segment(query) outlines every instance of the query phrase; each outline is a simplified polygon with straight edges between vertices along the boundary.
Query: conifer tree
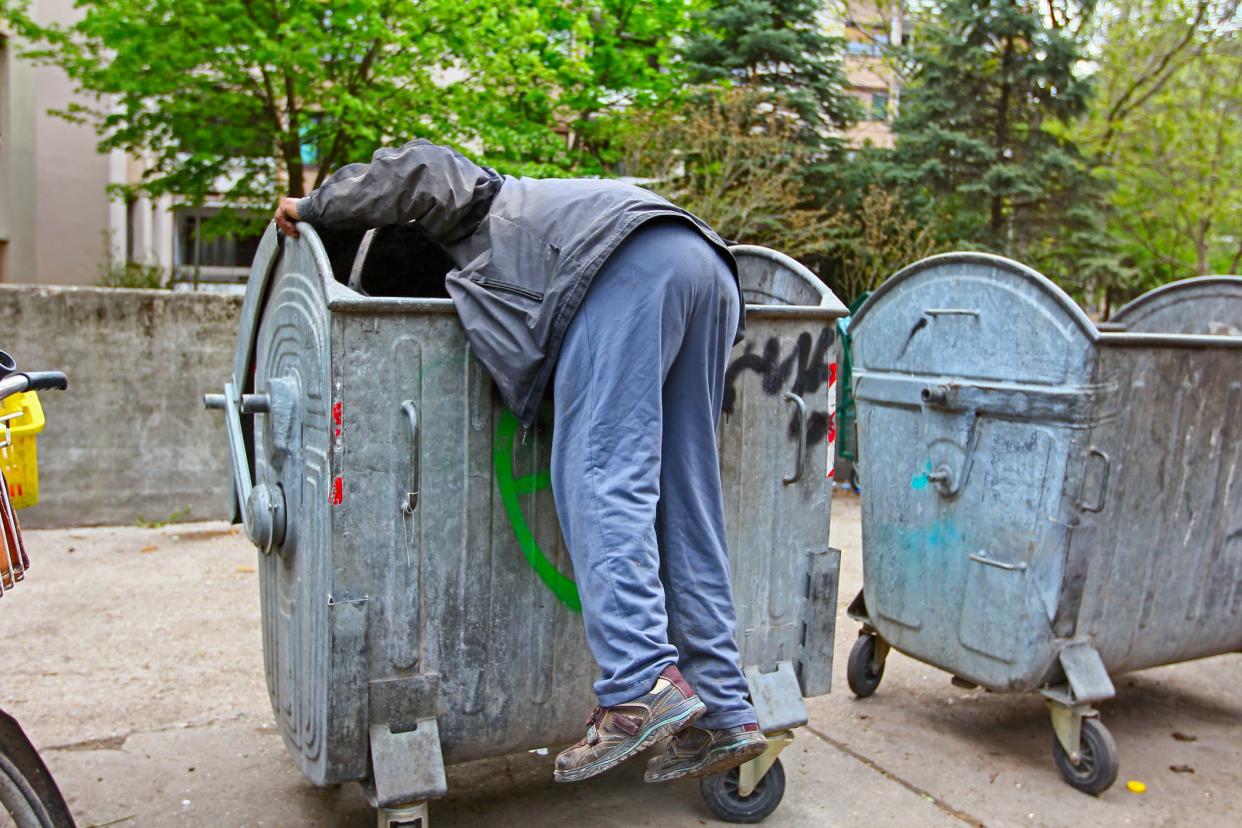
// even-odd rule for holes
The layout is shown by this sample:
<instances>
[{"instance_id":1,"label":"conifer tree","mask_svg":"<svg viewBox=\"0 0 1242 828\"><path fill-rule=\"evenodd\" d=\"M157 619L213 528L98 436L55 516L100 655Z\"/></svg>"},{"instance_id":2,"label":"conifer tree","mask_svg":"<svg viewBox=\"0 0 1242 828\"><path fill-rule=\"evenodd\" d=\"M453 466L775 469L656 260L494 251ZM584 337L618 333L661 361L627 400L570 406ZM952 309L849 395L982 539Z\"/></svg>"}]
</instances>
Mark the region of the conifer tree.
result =
<instances>
[{"instance_id":1,"label":"conifer tree","mask_svg":"<svg viewBox=\"0 0 1242 828\"><path fill-rule=\"evenodd\" d=\"M957 246L970 245L1009 255L1062 274L1069 272L1069 262L1094 253L1093 264L1107 268L1107 257L1099 258L1101 239L1096 209L1100 194L1081 153L1068 136L1067 125L1085 112L1090 92L1090 82L1077 74L1081 46L1065 28L1050 25L1033 0L945 0L918 41L915 75L903 95L901 112L895 124L898 142L889 176L926 200L938 216L951 218L944 232Z\"/></svg>"},{"instance_id":2,"label":"conifer tree","mask_svg":"<svg viewBox=\"0 0 1242 828\"><path fill-rule=\"evenodd\" d=\"M823 0L714 0L702 16L702 30L688 40L684 53L691 80L700 83L728 82L748 87L799 119L804 140L817 146L831 141L832 132L848 125L856 116L856 105L846 92L847 83L841 61L842 41L827 34Z\"/></svg>"}]
</instances>

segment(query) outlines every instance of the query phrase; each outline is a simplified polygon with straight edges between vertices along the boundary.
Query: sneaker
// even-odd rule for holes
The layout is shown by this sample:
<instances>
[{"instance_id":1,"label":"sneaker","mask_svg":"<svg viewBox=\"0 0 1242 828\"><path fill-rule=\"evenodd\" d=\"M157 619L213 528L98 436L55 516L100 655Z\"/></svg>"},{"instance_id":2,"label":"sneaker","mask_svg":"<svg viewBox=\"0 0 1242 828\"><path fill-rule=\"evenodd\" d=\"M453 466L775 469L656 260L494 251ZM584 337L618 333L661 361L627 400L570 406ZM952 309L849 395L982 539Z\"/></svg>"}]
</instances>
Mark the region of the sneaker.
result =
<instances>
[{"instance_id":1,"label":"sneaker","mask_svg":"<svg viewBox=\"0 0 1242 828\"><path fill-rule=\"evenodd\" d=\"M694 778L717 775L758 757L767 748L767 740L756 723L740 726L713 730L690 728L676 735L671 741L665 753L650 760L644 776L646 782L660 782L686 778Z\"/></svg>"},{"instance_id":2,"label":"sneaker","mask_svg":"<svg viewBox=\"0 0 1242 828\"><path fill-rule=\"evenodd\" d=\"M612 768L659 741L681 731L706 712L706 708L675 666L670 665L660 675L651 691L634 700L608 708L597 707L587 722L587 735L583 740L559 754L556 759L554 775L557 782L573 782L587 779Z\"/></svg>"}]
</instances>

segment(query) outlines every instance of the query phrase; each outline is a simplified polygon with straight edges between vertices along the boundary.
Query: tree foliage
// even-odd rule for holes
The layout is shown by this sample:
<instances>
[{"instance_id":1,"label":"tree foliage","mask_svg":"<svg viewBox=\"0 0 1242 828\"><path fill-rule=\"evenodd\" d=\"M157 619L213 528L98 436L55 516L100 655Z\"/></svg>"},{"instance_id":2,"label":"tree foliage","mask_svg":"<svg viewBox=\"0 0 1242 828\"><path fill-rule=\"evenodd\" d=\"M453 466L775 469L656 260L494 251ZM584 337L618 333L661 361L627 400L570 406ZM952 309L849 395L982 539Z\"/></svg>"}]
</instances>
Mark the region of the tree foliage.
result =
<instances>
[{"instance_id":1,"label":"tree foliage","mask_svg":"<svg viewBox=\"0 0 1242 828\"><path fill-rule=\"evenodd\" d=\"M730 240L772 246L794 256L804 256L819 250L829 229L829 214L811 203L804 190L804 172L816 152L801 141L799 126L776 110L761 105L766 99L752 89L706 89L693 106L652 115L636 126L626 159L627 168L646 178L645 184L704 219Z\"/></svg>"},{"instance_id":2,"label":"tree foliage","mask_svg":"<svg viewBox=\"0 0 1242 828\"><path fill-rule=\"evenodd\" d=\"M947 249L947 244L938 236L936 224L911 209L896 189L873 182L863 190L856 203L840 208L829 217L825 251L828 266L826 274L837 294L848 302L877 287L887 278L909 264Z\"/></svg>"},{"instance_id":3,"label":"tree foliage","mask_svg":"<svg viewBox=\"0 0 1242 828\"><path fill-rule=\"evenodd\" d=\"M375 147L419 136L459 145L511 172L560 173L600 170L607 156L618 113L653 105L674 93L679 82L670 41L691 31L695 4L681 0L589 0L578 4L541 0L508 7L481 0L319 0L290 4L263 0L83 0L81 20L71 25L39 25L19 3L5 2L4 15L24 38L35 44L32 56L57 65L97 103L63 113L96 125L102 150L121 149L146 160L149 168L137 189L151 195L170 193L191 204L215 195L234 205L268 204L279 191L300 195L343 163L365 159Z\"/></svg>"},{"instance_id":4,"label":"tree foliage","mask_svg":"<svg viewBox=\"0 0 1242 828\"><path fill-rule=\"evenodd\" d=\"M1237 36L1242 25L1236 0L1118 0L1100 20L1097 55L1099 92L1088 119L1076 129L1080 140L1094 152L1099 167L1098 176L1110 186L1109 229L1127 268L1127 276L1111 287L1117 301L1175 278L1214 272L1236 272L1242 260L1242 49Z\"/></svg>"},{"instance_id":5,"label":"tree foliage","mask_svg":"<svg viewBox=\"0 0 1242 828\"><path fill-rule=\"evenodd\" d=\"M692 81L703 83L731 82L761 94L765 104L784 109L798 119L800 138L819 145L836 129L844 128L858 116L854 102L845 92L847 84L841 62L841 41L825 33L824 0L715 0L702 16L703 29L689 39L684 51Z\"/></svg>"},{"instance_id":6,"label":"tree foliage","mask_svg":"<svg viewBox=\"0 0 1242 828\"><path fill-rule=\"evenodd\" d=\"M1090 86L1074 72L1080 50L1072 38L1046 24L1038 7L1023 0L947 0L917 49L918 69L904 95L902 113L895 123L898 145L895 159L906 182L924 188L954 219L950 232L955 238L1021 258L1062 232L1067 209L1080 198L1085 169L1080 155L1059 127L1085 112Z\"/></svg>"}]
</instances>

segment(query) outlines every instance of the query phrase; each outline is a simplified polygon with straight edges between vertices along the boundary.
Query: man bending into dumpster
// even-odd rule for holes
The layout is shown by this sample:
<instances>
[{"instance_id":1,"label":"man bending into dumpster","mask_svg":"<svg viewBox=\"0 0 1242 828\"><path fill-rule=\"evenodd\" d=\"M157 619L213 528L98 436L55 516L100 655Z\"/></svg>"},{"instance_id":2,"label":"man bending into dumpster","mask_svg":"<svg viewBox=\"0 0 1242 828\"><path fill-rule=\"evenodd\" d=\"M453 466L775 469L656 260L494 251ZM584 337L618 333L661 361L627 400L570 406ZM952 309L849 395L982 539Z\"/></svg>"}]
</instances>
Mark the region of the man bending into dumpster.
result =
<instances>
[{"instance_id":1,"label":"man bending into dumpster","mask_svg":"<svg viewBox=\"0 0 1242 828\"><path fill-rule=\"evenodd\" d=\"M649 761L645 779L657 781L717 774L757 756L766 748L739 664L716 439L729 353L744 323L735 263L720 237L700 219L644 189L614 181L515 178L498 174L443 146L419 140L375 152L369 164L352 164L336 172L308 197L282 199L274 219L284 233L297 238L296 221L331 229L364 229L412 222L455 263L445 282L475 355L491 373L504 403L529 427L550 384L554 402L552 486L559 519L574 566L588 642L601 673L594 686L600 704L588 718L585 738L556 757L555 778L567 782L588 779L625 761L665 737L673 736L666 753Z\"/></svg>"}]
</instances>

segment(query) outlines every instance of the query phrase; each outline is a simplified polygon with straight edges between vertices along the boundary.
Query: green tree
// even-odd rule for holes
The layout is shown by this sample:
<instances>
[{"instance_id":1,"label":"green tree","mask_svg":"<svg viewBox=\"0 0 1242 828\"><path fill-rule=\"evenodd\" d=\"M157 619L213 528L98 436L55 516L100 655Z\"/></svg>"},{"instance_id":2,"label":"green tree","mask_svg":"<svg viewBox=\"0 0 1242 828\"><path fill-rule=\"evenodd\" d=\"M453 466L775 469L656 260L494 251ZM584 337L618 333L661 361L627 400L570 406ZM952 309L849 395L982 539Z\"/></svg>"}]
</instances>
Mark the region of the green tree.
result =
<instances>
[{"instance_id":1,"label":"green tree","mask_svg":"<svg viewBox=\"0 0 1242 828\"><path fill-rule=\"evenodd\" d=\"M714 0L702 16L703 30L689 39L684 50L692 81L700 83L728 82L748 88L760 94L768 105L777 105L798 120L800 138L818 146L834 132L849 125L857 116L856 104L846 92L847 84L841 61L842 41L826 33L823 0Z\"/></svg>"},{"instance_id":2,"label":"green tree","mask_svg":"<svg viewBox=\"0 0 1242 828\"><path fill-rule=\"evenodd\" d=\"M956 218L950 231L956 238L1020 257L1050 234L1059 230L1067 209L1079 195L1084 166L1075 147L1056 127L1084 114L1090 86L1073 72L1080 55L1076 41L1044 23L1039 7L1024 0L946 0L916 51L919 67L903 96L902 111L894 126L899 140L895 159L908 181L922 187Z\"/></svg>"},{"instance_id":3,"label":"green tree","mask_svg":"<svg viewBox=\"0 0 1242 828\"><path fill-rule=\"evenodd\" d=\"M725 237L733 241L771 246L799 258L818 252L830 228L829 213L811 203L804 188L804 172L817 153L801 140L799 125L764 104L766 98L747 88L701 90L692 106L652 114L636 121L624 161L627 168L647 178L645 184L708 221Z\"/></svg>"},{"instance_id":4,"label":"green tree","mask_svg":"<svg viewBox=\"0 0 1242 828\"><path fill-rule=\"evenodd\" d=\"M472 34L455 42L456 60L461 76L454 116L487 161L509 172L537 175L600 173L618 159L629 120L679 100L688 71L674 44L695 32L702 0L590 0L578 3L544 0L509 6L491 1L478 4L486 9Z\"/></svg>"},{"instance_id":5,"label":"green tree","mask_svg":"<svg viewBox=\"0 0 1242 828\"><path fill-rule=\"evenodd\" d=\"M510 172L561 173L600 169L618 114L663 100L678 84L669 40L690 32L694 5L672 0L594 0L573 4L544 0L508 7L482 0L346 0L285 4L264 0L82 0L82 19L71 25L39 25L25 11L25 0L0 0L2 15L34 48L30 55L61 67L96 102L61 114L93 123L101 135L101 150L120 149L147 160L149 169L136 189L151 195L169 194L194 205L215 194L236 206L269 204L280 191L300 196L345 162L364 160L375 147L420 136L461 146Z\"/></svg>"},{"instance_id":6,"label":"green tree","mask_svg":"<svg viewBox=\"0 0 1242 828\"><path fill-rule=\"evenodd\" d=\"M1099 20L1096 80L1099 90L1088 120L1076 129L1080 140L1094 152L1099 167L1098 176L1110 186L1110 231L1128 268L1127 277L1110 286L1109 298L1113 303L1176 278L1213 272L1236 272L1242 260L1242 50L1237 37L1241 25L1237 3L1202 0L1117 0Z\"/></svg>"}]
</instances>

